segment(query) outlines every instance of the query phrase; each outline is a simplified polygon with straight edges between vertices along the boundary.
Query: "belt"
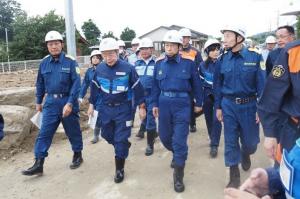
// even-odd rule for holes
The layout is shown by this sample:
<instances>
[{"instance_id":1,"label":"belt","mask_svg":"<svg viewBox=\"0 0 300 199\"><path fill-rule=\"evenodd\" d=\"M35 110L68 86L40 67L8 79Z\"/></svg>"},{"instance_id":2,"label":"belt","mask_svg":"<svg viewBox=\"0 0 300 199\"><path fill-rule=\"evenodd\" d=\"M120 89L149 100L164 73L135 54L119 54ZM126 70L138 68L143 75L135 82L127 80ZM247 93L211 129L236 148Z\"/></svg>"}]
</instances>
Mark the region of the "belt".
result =
<instances>
[{"instance_id":1,"label":"belt","mask_svg":"<svg viewBox=\"0 0 300 199\"><path fill-rule=\"evenodd\" d=\"M65 93L59 94L50 94L48 93L47 95L52 97L55 98L61 98L69 96L70 95Z\"/></svg>"},{"instance_id":2,"label":"belt","mask_svg":"<svg viewBox=\"0 0 300 199\"><path fill-rule=\"evenodd\" d=\"M162 91L161 94L163 96L174 98L175 97L189 97L190 96L188 92L168 92Z\"/></svg>"},{"instance_id":3,"label":"belt","mask_svg":"<svg viewBox=\"0 0 300 199\"><path fill-rule=\"evenodd\" d=\"M257 99L257 96L243 97L238 97L226 95L224 97L231 100L235 102L235 104L244 104L248 103Z\"/></svg>"},{"instance_id":4,"label":"belt","mask_svg":"<svg viewBox=\"0 0 300 199\"><path fill-rule=\"evenodd\" d=\"M126 103L131 103L131 101L126 102L128 101L124 102L120 102L114 103L105 103L106 106L112 107L116 107L122 105Z\"/></svg>"}]
</instances>

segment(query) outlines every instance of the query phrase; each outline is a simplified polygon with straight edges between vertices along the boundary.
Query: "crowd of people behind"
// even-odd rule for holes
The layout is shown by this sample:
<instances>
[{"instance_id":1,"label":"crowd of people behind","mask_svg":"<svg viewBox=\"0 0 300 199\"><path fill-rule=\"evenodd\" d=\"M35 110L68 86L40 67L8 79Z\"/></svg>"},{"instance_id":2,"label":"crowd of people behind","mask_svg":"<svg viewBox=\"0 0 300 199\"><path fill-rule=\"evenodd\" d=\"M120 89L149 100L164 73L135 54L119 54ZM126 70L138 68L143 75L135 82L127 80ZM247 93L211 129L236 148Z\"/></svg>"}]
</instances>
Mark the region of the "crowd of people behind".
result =
<instances>
[{"instance_id":1,"label":"crowd of people behind","mask_svg":"<svg viewBox=\"0 0 300 199\"><path fill-rule=\"evenodd\" d=\"M246 37L244 28L229 26L221 30L223 37L222 41L212 38L207 40L203 49L205 60L202 59L201 52L190 44L192 32L186 28L168 31L163 37L164 51L159 57L154 56L153 42L150 38L132 39L132 54L128 55L124 41L106 38L101 41L99 50L94 50L90 56L91 65L86 72L81 85L80 70L75 60L63 52L64 43L61 34L56 31L46 33L45 42L50 54L41 61L36 82L36 110L43 113L42 125L34 146L35 160L33 166L21 173L28 176L43 174L43 165L52 141L54 133L61 121L72 147L74 153L70 169L79 168L83 161L82 152L83 146L79 120L79 107L85 97L90 86L90 92L88 114L91 118L97 109L98 115L92 143L98 143L100 134L115 149L115 171L114 182L119 183L125 179L125 161L129 154L131 130L138 109L141 125L136 137L143 139L147 132L146 156L151 156L154 152L155 139L159 137L164 147L172 153L172 161L169 166L174 170L173 175L174 190L181 193L186 189L183 180L186 161L188 157L188 134L197 131L196 118L204 113L210 144L210 158L217 158L222 126L224 130L224 152L225 166L229 168L229 180L224 193L224 198L299 198L300 140L296 141L300 135L300 82L299 78L300 64L300 40L295 41L295 32L292 26L283 26L278 28L275 35L269 35L266 39L266 48L260 53ZM250 177L241 185L239 164L244 171L251 169L251 155L255 153L259 142L259 125L260 121L264 131L264 145L268 157L274 159L274 168L253 170Z\"/></svg>"}]
</instances>

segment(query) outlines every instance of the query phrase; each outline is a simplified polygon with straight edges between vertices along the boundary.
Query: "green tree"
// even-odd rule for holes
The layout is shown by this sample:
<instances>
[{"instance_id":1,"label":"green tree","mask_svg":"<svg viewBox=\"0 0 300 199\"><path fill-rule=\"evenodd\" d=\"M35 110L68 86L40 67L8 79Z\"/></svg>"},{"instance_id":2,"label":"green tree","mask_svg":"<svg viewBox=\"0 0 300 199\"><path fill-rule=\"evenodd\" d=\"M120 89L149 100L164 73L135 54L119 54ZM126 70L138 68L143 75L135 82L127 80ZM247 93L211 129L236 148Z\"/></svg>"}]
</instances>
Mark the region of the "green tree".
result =
<instances>
[{"instance_id":1,"label":"green tree","mask_svg":"<svg viewBox=\"0 0 300 199\"><path fill-rule=\"evenodd\" d=\"M99 43L98 39L101 35L101 32L95 23L90 19L86 22L85 21L81 28L84 33L86 40L92 45L100 44Z\"/></svg>"},{"instance_id":2,"label":"green tree","mask_svg":"<svg viewBox=\"0 0 300 199\"><path fill-rule=\"evenodd\" d=\"M65 29L65 25L64 18L55 14L55 11L51 11L43 17L39 16L29 18L25 15L17 17L15 23L13 24L14 34L13 41L11 45L10 50L12 60L22 60L39 59L48 54L44 40L46 33L51 30L56 30L64 35Z\"/></svg>"},{"instance_id":3,"label":"green tree","mask_svg":"<svg viewBox=\"0 0 300 199\"><path fill-rule=\"evenodd\" d=\"M122 32L120 36L120 38L124 41L131 41L134 37L135 39L136 35L135 31L131 29L128 27L126 27Z\"/></svg>"},{"instance_id":4,"label":"green tree","mask_svg":"<svg viewBox=\"0 0 300 199\"><path fill-rule=\"evenodd\" d=\"M109 33L104 33L104 36L103 34L102 39L110 37L115 39L119 39L115 36L114 35L112 31L107 32Z\"/></svg>"},{"instance_id":5,"label":"green tree","mask_svg":"<svg viewBox=\"0 0 300 199\"><path fill-rule=\"evenodd\" d=\"M0 0L0 40L4 40L5 42L5 28L9 29L8 30L9 39L11 39L13 34L12 29L12 25L14 21L16 16L18 16L24 12L20 9L20 5L17 1L13 0Z\"/></svg>"}]
</instances>

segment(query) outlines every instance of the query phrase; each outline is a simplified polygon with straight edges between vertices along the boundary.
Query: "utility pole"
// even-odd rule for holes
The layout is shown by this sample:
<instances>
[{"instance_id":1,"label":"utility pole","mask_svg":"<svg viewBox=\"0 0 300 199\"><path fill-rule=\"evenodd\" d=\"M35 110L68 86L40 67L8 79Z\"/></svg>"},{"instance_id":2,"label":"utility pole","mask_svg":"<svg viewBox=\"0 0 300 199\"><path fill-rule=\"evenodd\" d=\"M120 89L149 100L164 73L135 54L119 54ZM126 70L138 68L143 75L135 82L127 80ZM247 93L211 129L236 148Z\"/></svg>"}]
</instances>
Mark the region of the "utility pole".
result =
<instances>
[{"instance_id":1,"label":"utility pole","mask_svg":"<svg viewBox=\"0 0 300 199\"><path fill-rule=\"evenodd\" d=\"M9 71L11 71L10 61L9 54L8 40L7 28L5 28L6 42L6 48L8 63L9 67Z\"/></svg>"},{"instance_id":2,"label":"utility pole","mask_svg":"<svg viewBox=\"0 0 300 199\"><path fill-rule=\"evenodd\" d=\"M65 20L66 32L67 46L67 50L68 54L76 58L76 50L75 33L75 29L73 13L73 1L71 0L65 0Z\"/></svg>"}]
</instances>

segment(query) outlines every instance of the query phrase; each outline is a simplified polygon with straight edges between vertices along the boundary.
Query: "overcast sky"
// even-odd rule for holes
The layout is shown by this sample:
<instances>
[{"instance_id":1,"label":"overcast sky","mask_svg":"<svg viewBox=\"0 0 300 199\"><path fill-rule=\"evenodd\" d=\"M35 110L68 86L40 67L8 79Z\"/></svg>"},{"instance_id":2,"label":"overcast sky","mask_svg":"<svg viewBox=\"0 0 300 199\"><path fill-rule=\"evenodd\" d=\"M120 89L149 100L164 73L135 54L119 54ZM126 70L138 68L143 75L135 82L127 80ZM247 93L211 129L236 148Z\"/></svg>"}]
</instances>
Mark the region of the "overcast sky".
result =
<instances>
[{"instance_id":1,"label":"overcast sky","mask_svg":"<svg viewBox=\"0 0 300 199\"><path fill-rule=\"evenodd\" d=\"M215 36L220 36L219 30L227 24L242 25L246 30L249 36L257 33L276 29L277 25L281 25L290 24L295 21L295 17L278 17L278 13L281 13L288 9L290 2L294 2L294 4L298 4L300 0L149 0L145 1L141 0L73 0L74 20L77 28L81 29L83 22L92 19L104 34L110 30L113 31L115 36L119 37L123 29L127 26L136 31L138 37L162 25L169 26L173 24L188 27L203 33ZM27 12L30 16L43 15L51 10L56 10L56 14L64 16L65 10L64 0L15 0L21 3L21 8Z\"/></svg>"}]
</instances>

